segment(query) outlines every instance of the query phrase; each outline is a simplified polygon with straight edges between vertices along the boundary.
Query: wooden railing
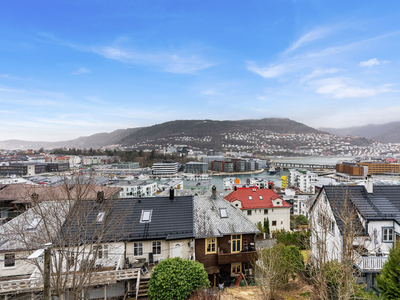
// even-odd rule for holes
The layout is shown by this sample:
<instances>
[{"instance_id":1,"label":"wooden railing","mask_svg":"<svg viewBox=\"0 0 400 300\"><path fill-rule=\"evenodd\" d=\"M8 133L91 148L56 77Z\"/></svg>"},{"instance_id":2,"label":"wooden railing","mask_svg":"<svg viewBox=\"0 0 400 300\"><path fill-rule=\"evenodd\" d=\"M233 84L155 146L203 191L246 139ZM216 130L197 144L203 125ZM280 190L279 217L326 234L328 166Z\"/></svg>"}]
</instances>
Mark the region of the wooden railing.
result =
<instances>
[{"instance_id":1,"label":"wooden railing","mask_svg":"<svg viewBox=\"0 0 400 300\"><path fill-rule=\"evenodd\" d=\"M355 265L362 271L381 271L385 262L387 261L388 257L386 256L364 256L356 255Z\"/></svg>"},{"instance_id":2,"label":"wooden railing","mask_svg":"<svg viewBox=\"0 0 400 300\"><path fill-rule=\"evenodd\" d=\"M90 285L98 285L115 283L119 281L134 279L138 277L140 273L140 269L134 268L135 269L124 270L120 270L100 272L95 272L90 282ZM43 281L35 279L19 279L21 280L0 281L0 294L20 293L25 292L31 292L43 290ZM66 286L71 288L72 284L72 276L70 276Z\"/></svg>"}]
</instances>

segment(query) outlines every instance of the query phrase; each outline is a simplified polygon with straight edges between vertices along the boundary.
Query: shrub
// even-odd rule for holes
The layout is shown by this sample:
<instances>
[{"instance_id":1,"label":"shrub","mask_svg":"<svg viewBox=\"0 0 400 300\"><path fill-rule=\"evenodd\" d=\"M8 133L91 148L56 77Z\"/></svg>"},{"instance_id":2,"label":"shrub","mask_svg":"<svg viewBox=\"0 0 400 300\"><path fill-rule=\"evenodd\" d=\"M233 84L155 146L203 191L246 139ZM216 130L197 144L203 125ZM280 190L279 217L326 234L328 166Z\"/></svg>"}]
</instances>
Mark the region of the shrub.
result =
<instances>
[{"instance_id":1,"label":"shrub","mask_svg":"<svg viewBox=\"0 0 400 300\"><path fill-rule=\"evenodd\" d=\"M162 260L153 270L149 283L149 288L148 295L150 299L166 299L164 300L173 299L180 300L187 299L191 293L200 289L203 288L209 287L210 283L209 284L208 276L202 264L196 261L186 260L178 257Z\"/></svg>"},{"instance_id":2,"label":"shrub","mask_svg":"<svg viewBox=\"0 0 400 300\"><path fill-rule=\"evenodd\" d=\"M308 225L309 223L308 219L303 215L298 215L295 219L296 226L297 225Z\"/></svg>"}]
</instances>

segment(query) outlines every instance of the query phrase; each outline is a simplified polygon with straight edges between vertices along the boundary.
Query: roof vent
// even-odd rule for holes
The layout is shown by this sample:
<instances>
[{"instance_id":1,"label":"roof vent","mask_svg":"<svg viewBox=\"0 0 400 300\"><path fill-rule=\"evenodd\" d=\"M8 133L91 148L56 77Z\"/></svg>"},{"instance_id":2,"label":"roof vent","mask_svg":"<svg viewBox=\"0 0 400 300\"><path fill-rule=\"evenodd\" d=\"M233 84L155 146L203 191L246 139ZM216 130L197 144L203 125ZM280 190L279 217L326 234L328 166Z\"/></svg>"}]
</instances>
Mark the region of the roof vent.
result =
<instances>
[{"instance_id":1,"label":"roof vent","mask_svg":"<svg viewBox=\"0 0 400 300\"><path fill-rule=\"evenodd\" d=\"M216 187L217 186L213 185L212 190L212 199L217 199L217 192Z\"/></svg>"},{"instance_id":2,"label":"roof vent","mask_svg":"<svg viewBox=\"0 0 400 300\"><path fill-rule=\"evenodd\" d=\"M170 200L174 200L174 190L172 186L171 185L169 192L169 198Z\"/></svg>"},{"instance_id":3,"label":"roof vent","mask_svg":"<svg viewBox=\"0 0 400 300\"><path fill-rule=\"evenodd\" d=\"M104 191L100 190L102 191L98 191L97 194L97 198L96 200L98 203L102 203L104 200Z\"/></svg>"}]
</instances>

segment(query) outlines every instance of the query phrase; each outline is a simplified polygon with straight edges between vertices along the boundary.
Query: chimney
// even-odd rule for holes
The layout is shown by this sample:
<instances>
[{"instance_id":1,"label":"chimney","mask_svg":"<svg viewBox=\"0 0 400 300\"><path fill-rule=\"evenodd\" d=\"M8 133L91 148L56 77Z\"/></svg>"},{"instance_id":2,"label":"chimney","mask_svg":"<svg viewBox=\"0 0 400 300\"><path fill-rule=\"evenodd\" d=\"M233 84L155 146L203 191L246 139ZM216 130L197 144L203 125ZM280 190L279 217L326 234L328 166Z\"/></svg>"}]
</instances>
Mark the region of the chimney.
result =
<instances>
[{"instance_id":1,"label":"chimney","mask_svg":"<svg viewBox=\"0 0 400 300\"><path fill-rule=\"evenodd\" d=\"M102 203L104 200L104 191L100 190L102 191L98 191L97 194L97 199L96 199L98 203Z\"/></svg>"},{"instance_id":2,"label":"chimney","mask_svg":"<svg viewBox=\"0 0 400 300\"><path fill-rule=\"evenodd\" d=\"M367 175L366 178L365 187L367 191L367 193L373 193L373 182L372 177L371 175Z\"/></svg>"},{"instance_id":3,"label":"chimney","mask_svg":"<svg viewBox=\"0 0 400 300\"><path fill-rule=\"evenodd\" d=\"M172 186L170 188L169 194L169 198L170 200L174 200L174 190Z\"/></svg>"},{"instance_id":4,"label":"chimney","mask_svg":"<svg viewBox=\"0 0 400 300\"><path fill-rule=\"evenodd\" d=\"M213 185L212 190L212 199L217 199L217 192L216 187L217 186Z\"/></svg>"}]
</instances>

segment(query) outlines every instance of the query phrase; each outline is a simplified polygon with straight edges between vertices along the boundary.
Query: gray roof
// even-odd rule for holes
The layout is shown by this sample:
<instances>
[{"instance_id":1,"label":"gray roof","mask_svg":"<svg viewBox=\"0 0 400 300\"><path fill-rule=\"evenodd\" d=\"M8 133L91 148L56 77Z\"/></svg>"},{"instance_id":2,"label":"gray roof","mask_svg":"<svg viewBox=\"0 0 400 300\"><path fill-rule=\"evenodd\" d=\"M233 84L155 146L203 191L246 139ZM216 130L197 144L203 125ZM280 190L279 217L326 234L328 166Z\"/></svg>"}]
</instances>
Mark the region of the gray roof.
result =
<instances>
[{"instance_id":1,"label":"gray roof","mask_svg":"<svg viewBox=\"0 0 400 300\"><path fill-rule=\"evenodd\" d=\"M209 196L198 196L194 198L195 238L220 237L225 235L238 234L255 234L259 232L255 225L247 217L242 211L232 205L221 197L217 195L217 199L213 199ZM227 218L222 218L220 210L225 208L227 212Z\"/></svg>"},{"instance_id":2,"label":"gray roof","mask_svg":"<svg viewBox=\"0 0 400 300\"><path fill-rule=\"evenodd\" d=\"M350 201L347 205L355 206L360 214L366 219L371 221L374 220L393 220L400 224L400 186L373 186L373 193L368 193L364 186L324 186L325 193L330 204L334 212L336 220L340 229L342 229L344 225L338 216L341 210L348 209L351 207L344 208L346 196Z\"/></svg>"},{"instance_id":3,"label":"gray roof","mask_svg":"<svg viewBox=\"0 0 400 300\"><path fill-rule=\"evenodd\" d=\"M193 203L193 196L184 196L182 197L175 197L173 201L166 197L157 197L117 199L104 200L101 204L94 201L84 201L80 207L75 210L69 219L70 224L64 224L64 228L71 228L65 234L72 236L80 235L80 242L84 243L96 239L100 232L102 234L98 238L104 241L124 241L147 240L154 240L161 239L170 240L190 238L194 238ZM151 222L141 222L142 210L151 211ZM104 218L105 222L97 222L98 214L103 211L105 212ZM77 226L80 222L80 228Z\"/></svg>"}]
</instances>

